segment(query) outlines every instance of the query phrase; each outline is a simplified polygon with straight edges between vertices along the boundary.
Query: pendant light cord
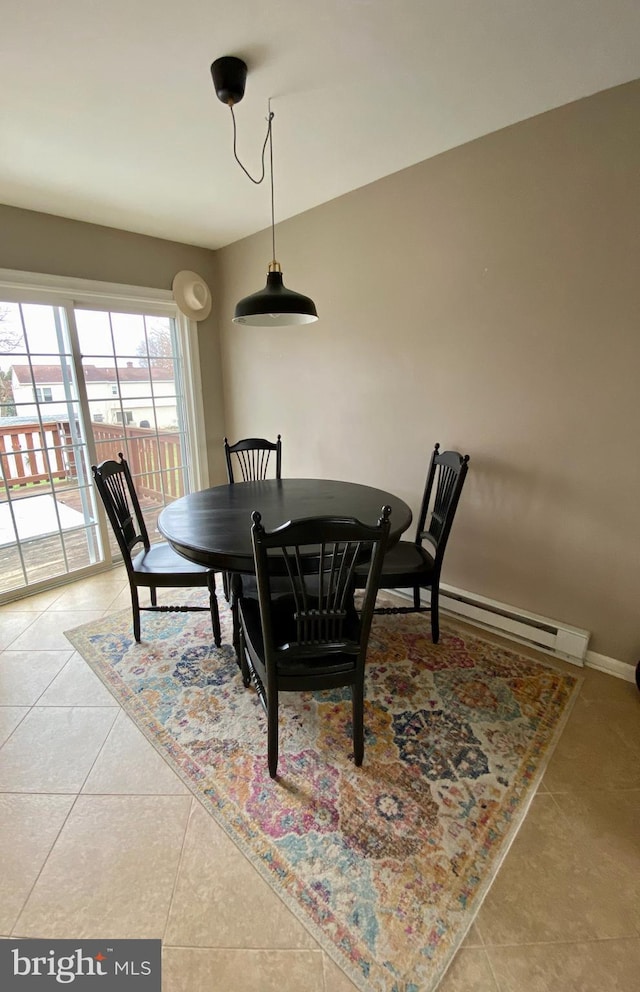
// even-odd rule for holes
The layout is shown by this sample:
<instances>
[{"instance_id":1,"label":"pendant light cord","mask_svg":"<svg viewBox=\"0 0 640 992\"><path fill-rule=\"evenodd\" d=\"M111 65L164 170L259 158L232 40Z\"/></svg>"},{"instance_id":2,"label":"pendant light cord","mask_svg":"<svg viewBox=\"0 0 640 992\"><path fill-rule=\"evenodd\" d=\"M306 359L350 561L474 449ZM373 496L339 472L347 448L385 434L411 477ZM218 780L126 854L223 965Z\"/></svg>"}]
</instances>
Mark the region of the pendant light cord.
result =
<instances>
[{"instance_id":1,"label":"pendant light cord","mask_svg":"<svg viewBox=\"0 0 640 992\"><path fill-rule=\"evenodd\" d=\"M274 115L270 108L270 98L269 100L269 111L267 119L267 131L262 148L261 157L261 163L262 171L259 179L254 178L242 162L237 153L237 130L235 116L232 103L229 104L233 123L233 152L235 160L252 183L258 185L262 183L265 177L265 153L268 142L269 151L271 206L272 250L272 261L276 261L275 248L275 220L274 197L273 160L272 131L272 122Z\"/></svg>"},{"instance_id":2,"label":"pendant light cord","mask_svg":"<svg viewBox=\"0 0 640 992\"><path fill-rule=\"evenodd\" d=\"M268 133L269 145L270 167L270 183L271 205L271 218L272 240L272 261L275 265L276 261L275 240L275 220L274 197L274 184L273 161L272 126L272 120L274 115L270 108L270 98L269 101Z\"/></svg>"}]
</instances>

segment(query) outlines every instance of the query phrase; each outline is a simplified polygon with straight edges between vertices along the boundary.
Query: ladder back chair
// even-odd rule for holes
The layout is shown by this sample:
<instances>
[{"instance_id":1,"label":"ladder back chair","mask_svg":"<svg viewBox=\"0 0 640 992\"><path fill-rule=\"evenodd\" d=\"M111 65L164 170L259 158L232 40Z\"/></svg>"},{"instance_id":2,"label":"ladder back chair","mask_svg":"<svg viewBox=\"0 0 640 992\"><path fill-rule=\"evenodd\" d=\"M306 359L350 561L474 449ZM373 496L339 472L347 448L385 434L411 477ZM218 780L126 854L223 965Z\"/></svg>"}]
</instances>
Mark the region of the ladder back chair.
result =
<instances>
[{"instance_id":1,"label":"ladder back chair","mask_svg":"<svg viewBox=\"0 0 640 992\"><path fill-rule=\"evenodd\" d=\"M224 440L224 446L229 484L233 484L236 480L234 476L234 462L242 482L262 480L268 477L270 457L275 451L275 479L281 479L281 435L278 435L275 443L263 438L247 438L230 445L226 436Z\"/></svg>"},{"instance_id":2,"label":"ladder back chair","mask_svg":"<svg viewBox=\"0 0 640 992\"><path fill-rule=\"evenodd\" d=\"M384 558L380 580L381 587L389 589L412 589L414 605L407 607L378 607L373 612L380 614L431 612L431 627L433 644L439 641L439 586L444 555L468 469L469 455L462 455L456 451L440 451L440 445L436 443L431 458L414 542L400 541L388 551ZM366 581L366 572L360 567L357 571L357 588L363 588ZM421 589L430 589L430 607L421 606Z\"/></svg>"},{"instance_id":3,"label":"ladder back chair","mask_svg":"<svg viewBox=\"0 0 640 992\"><path fill-rule=\"evenodd\" d=\"M244 595L239 599L240 642L242 678L247 687L252 679L267 714L267 742L269 775L276 778L278 762L278 711L280 691L305 691L350 686L352 698L353 748L355 765L362 765L364 746L363 724L365 660L381 566L390 528L390 507L383 507L377 526L367 526L352 518L320 517L290 521L268 534L262 525L260 512L254 511L252 533L257 581L258 599ZM367 579L362 608L359 615L354 606L355 568L365 560ZM288 582L288 592L284 594L283 584Z\"/></svg>"},{"instance_id":4,"label":"ladder back chair","mask_svg":"<svg viewBox=\"0 0 640 992\"><path fill-rule=\"evenodd\" d=\"M180 555L166 542L150 543L146 526L128 464L120 452L119 461L105 460L99 465L92 466L94 480L119 546L127 571L131 596L134 637L139 643L141 635L140 610L164 612L210 611L216 647L221 645L221 632L215 588L215 571L193 563ZM209 589L209 606L157 606L157 588L186 588L205 587ZM141 587L149 589L151 606L140 607L138 591Z\"/></svg>"},{"instance_id":5,"label":"ladder back chair","mask_svg":"<svg viewBox=\"0 0 640 992\"><path fill-rule=\"evenodd\" d=\"M279 433L275 442L262 438L245 438L232 445L224 437L224 447L229 484L235 484L234 464L242 482L265 480L268 477L270 457L275 453L275 479L281 479L281 436ZM234 645L239 653L237 605L236 586L239 591L243 584L248 585L254 595L256 590L255 583L251 577L240 578L226 571L223 574L223 589L225 597L231 606L234 636Z\"/></svg>"}]
</instances>

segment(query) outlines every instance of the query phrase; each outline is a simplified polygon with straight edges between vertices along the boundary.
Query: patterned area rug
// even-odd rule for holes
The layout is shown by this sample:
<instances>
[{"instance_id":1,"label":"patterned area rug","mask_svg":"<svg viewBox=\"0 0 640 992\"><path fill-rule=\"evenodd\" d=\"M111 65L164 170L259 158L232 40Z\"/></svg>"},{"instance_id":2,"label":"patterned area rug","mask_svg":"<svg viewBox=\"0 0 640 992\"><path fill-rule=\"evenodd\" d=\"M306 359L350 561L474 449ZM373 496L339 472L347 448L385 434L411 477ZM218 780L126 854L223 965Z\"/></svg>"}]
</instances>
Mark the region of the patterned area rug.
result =
<instances>
[{"instance_id":1,"label":"patterned area rug","mask_svg":"<svg viewBox=\"0 0 640 992\"><path fill-rule=\"evenodd\" d=\"M279 781L270 780L266 765L266 720L253 688L244 690L230 642L230 615L221 601L223 647L215 649L208 614L143 614L143 643L134 643L129 610L67 632L68 638L177 773L356 986L365 992L431 992L437 985L466 932L520 824L566 718L580 679L445 625L439 645L431 644L428 616L414 615L375 617L368 654L365 756L361 769L352 764L349 690L281 696Z\"/></svg>"}]
</instances>

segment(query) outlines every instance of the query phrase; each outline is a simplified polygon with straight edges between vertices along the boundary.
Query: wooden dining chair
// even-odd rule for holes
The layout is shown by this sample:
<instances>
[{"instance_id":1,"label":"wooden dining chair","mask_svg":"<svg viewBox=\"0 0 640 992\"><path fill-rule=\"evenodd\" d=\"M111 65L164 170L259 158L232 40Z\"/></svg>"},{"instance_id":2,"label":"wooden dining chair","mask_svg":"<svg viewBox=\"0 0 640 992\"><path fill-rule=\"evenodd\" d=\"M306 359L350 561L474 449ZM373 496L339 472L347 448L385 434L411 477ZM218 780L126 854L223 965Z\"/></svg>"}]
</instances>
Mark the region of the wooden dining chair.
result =
<instances>
[{"instance_id":1,"label":"wooden dining chair","mask_svg":"<svg viewBox=\"0 0 640 992\"><path fill-rule=\"evenodd\" d=\"M132 606L134 638L139 643L141 635L140 611L177 612L210 611L215 643L219 648L221 641L221 630L215 588L215 571L191 562L180 555L166 542L150 543L146 526L128 464L120 452L119 461L107 460L92 468L96 487L101 498L124 560L129 582ZM157 588L186 588L205 587L209 589L209 606L175 606L157 605ZM149 589L151 605L140 607L138 591L141 587Z\"/></svg>"},{"instance_id":2,"label":"wooden dining chair","mask_svg":"<svg viewBox=\"0 0 640 992\"><path fill-rule=\"evenodd\" d=\"M275 479L281 479L281 437L279 433L275 442L262 438L246 438L230 445L226 436L224 442L228 481L231 485L235 483L234 463L242 482L265 480L269 473L269 464L272 454L275 453ZM239 632L237 610L237 596L235 588L241 589L243 582L248 585L251 594L256 594L256 586L251 577L240 578L225 570L223 574L223 591L232 613L233 635L234 644L239 661Z\"/></svg>"},{"instance_id":3,"label":"wooden dining chair","mask_svg":"<svg viewBox=\"0 0 640 992\"><path fill-rule=\"evenodd\" d=\"M275 451L275 479L281 479L281 435L278 435L275 443L263 438L245 438L231 445L225 436L224 441L224 446L229 484L236 482L234 475L234 462L243 482L261 480L268 477L270 457Z\"/></svg>"},{"instance_id":4,"label":"wooden dining chair","mask_svg":"<svg viewBox=\"0 0 640 992\"><path fill-rule=\"evenodd\" d=\"M400 541L387 552L383 561L380 584L385 589L412 589L414 605L407 607L378 607L373 611L378 614L389 614L431 611L431 627L433 644L439 641L439 586L445 550L468 469L469 455L462 456L458 451L439 452L440 445L436 443L431 458L414 542ZM359 567L356 571L358 587L363 589L366 582L366 569ZM430 606L422 606L421 589L430 589Z\"/></svg>"},{"instance_id":5,"label":"wooden dining chair","mask_svg":"<svg viewBox=\"0 0 640 992\"><path fill-rule=\"evenodd\" d=\"M365 660L381 566L390 528L390 507L383 507L377 526L365 525L352 518L320 517L290 521L268 534L262 525L260 512L254 511L252 533L257 582L258 599L243 594L239 601L241 670L245 686L252 680L267 714L267 742L269 775L276 778L278 760L278 712L280 691L306 691L351 686L352 702L353 749L355 765L362 765L364 746L364 694ZM367 578L362 608L359 615L354 606L355 568L365 558ZM283 583L288 583L288 592L284 594Z\"/></svg>"}]
</instances>

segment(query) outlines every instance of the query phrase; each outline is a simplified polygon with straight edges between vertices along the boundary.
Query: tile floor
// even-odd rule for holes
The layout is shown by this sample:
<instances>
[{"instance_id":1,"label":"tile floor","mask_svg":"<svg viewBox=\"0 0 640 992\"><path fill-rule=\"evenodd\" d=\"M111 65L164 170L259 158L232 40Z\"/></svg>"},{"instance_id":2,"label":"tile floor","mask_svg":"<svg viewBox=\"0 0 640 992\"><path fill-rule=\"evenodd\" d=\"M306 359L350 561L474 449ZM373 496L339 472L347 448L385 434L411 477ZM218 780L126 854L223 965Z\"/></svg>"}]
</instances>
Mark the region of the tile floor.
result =
<instances>
[{"instance_id":1,"label":"tile floor","mask_svg":"<svg viewBox=\"0 0 640 992\"><path fill-rule=\"evenodd\" d=\"M0 607L0 936L65 937L161 937L164 943L164 992L354 992L354 988L255 871L137 729L66 640L62 631L130 604L125 574L120 570ZM531 808L465 941L439 988L444 992L636 992L640 970L640 697L634 685L587 669L583 688Z\"/></svg>"}]
</instances>

